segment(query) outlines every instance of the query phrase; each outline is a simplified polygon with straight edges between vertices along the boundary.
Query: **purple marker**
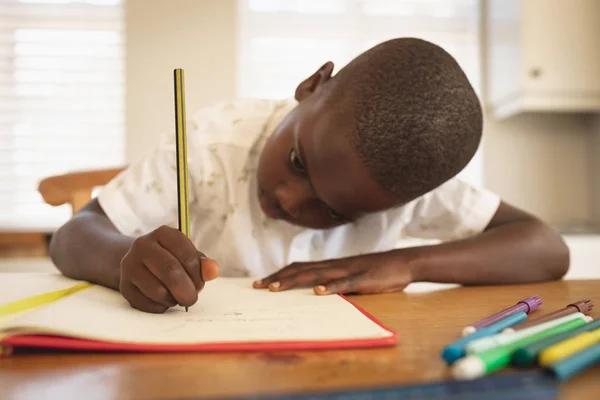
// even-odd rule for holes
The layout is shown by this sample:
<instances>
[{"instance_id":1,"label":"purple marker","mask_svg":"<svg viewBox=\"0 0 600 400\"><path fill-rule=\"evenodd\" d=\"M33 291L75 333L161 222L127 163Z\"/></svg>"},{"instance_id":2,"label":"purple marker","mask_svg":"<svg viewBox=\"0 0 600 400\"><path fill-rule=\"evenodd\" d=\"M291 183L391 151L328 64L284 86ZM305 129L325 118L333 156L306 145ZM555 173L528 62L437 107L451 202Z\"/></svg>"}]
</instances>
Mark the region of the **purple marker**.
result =
<instances>
[{"instance_id":1,"label":"purple marker","mask_svg":"<svg viewBox=\"0 0 600 400\"><path fill-rule=\"evenodd\" d=\"M463 337L476 332L476 330L490 325L511 315L521 311L529 313L538 309L542 304L541 298L537 296L533 296L520 301L515 305L477 322L463 329Z\"/></svg>"}]
</instances>

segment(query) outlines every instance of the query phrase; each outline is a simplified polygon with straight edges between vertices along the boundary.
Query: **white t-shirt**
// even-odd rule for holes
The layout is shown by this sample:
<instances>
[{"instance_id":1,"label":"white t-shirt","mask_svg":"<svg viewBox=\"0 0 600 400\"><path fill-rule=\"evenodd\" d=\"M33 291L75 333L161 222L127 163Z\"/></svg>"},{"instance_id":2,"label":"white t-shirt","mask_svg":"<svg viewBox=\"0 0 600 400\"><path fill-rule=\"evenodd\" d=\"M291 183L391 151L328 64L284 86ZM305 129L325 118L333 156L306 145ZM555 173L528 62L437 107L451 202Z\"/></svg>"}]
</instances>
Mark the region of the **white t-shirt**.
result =
<instances>
[{"instance_id":1,"label":"white t-shirt","mask_svg":"<svg viewBox=\"0 0 600 400\"><path fill-rule=\"evenodd\" d=\"M401 207L365 216L356 222L325 230L316 230L295 226L280 220L272 220L264 215L258 202L256 172L260 152L265 141L283 119L297 104L295 100L237 100L224 102L199 111L187 124L191 239L197 248L219 263L222 276L249 276L261 278L295 261L314 261L395 249L404 238L452 240L474 235L483 231L497 210L500 200L497 195L454 178L435 190ZM138 236L149 232L162 225L177 226L177 202L175 134L163 135L157 147L143 159L133 164L103 188L98 197L100 205L118 230L125 235Z\"/></svg>"}]
</instances>

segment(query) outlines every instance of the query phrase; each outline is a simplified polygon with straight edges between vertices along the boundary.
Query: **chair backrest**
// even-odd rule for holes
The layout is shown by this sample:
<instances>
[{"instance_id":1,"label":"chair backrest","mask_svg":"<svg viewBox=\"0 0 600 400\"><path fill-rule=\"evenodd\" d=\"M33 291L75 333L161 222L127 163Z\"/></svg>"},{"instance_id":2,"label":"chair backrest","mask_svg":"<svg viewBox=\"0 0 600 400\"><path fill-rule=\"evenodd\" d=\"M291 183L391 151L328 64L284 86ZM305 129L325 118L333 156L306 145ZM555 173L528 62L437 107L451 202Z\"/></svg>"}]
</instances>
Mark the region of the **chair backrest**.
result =
<instances>
[{"instance_id":1,"label":"chair backrest","mask_svg":"<svg viewBox=\"0 0 600 400\"><path fill-rule=\"evenodd\" d=\"M117 175L125 169L123 168L115 168L75 172L62 175L53 176L43 179L38 186L38 190L46 203L56 206L69 203L74 214L91 200L93 189L106 184Z\"/></svg>"}]
</instances>

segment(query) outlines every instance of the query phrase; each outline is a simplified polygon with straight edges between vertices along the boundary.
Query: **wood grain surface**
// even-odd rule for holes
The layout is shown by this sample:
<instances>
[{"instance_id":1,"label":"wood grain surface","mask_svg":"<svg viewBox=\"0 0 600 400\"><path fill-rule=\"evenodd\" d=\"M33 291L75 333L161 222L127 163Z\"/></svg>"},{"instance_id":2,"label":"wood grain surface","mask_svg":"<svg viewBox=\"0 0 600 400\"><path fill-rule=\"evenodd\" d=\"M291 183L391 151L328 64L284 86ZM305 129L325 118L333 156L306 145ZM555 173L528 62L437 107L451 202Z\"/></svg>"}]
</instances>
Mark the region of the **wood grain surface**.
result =
<instances>
[{"instance_id":1,"label":"wood grain surface","mask_svg":"<svg viewBox=\"0 0 600 400\"><path fill-rule=\"evenodd\" d=\"M82 354L48 353L18 354L0 359L0 397L5 400L42 399L181 399L246 396L260 394L292 393L318 390L356 388L379 385L423 383L448 378L449 370L440 357L441 349L459 336L462 328L479 319L532 295L540 295L544 303L539 312L549 312L583 298L590 298L597 303L591 315L596 318L600 317L600 280L564 281L529 285L456 288L423 293L400 293L350 297L400 335L398 346L386 349L306 352L211 354ZM600 365L561 385L561 399L600 399Z\"/></svg>"}]
</instances>

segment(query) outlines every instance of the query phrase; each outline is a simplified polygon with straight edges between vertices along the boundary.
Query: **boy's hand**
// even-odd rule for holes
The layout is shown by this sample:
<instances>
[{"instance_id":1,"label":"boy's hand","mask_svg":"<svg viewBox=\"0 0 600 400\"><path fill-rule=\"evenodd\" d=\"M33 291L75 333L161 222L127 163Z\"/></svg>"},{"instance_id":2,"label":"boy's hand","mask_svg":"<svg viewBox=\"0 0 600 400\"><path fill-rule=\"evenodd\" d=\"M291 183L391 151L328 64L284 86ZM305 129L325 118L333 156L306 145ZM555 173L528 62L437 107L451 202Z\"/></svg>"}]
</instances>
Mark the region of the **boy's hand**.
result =
<instances>
[{"instance_id":1,"label":"boy's hand","mask_svg":"<svg viewBox=\"0 0 600 400\"><path fill-rule=\"evenodd\" d=\"M142 311L154 313L161 313L174 306L191 306L198 300L198 292L204 287L204 283L217 277L219 272L218 265L196 249L190 240L178 230L167 226L162 226L148 234L135 239L126 255L122 258L120 273L120 291L133 307Z\"/></svg>"},{"instance_id":2,"label":"boy's hand","mask_svg":"<svg viewBox=\"0 0 600 400\"><path fill-rule=\"evenodd\" d=\"M359 256L315 262L305 262L293 263L274 274L254 283L254 288L267 288L272 291L280 291L295 288L312 286L315 293L319 295L342 293L358 293L362 294L391 292L403 290L413 279L407 261L396 251L382 253L377 253Z\"/></svg>"}]
</instances>

